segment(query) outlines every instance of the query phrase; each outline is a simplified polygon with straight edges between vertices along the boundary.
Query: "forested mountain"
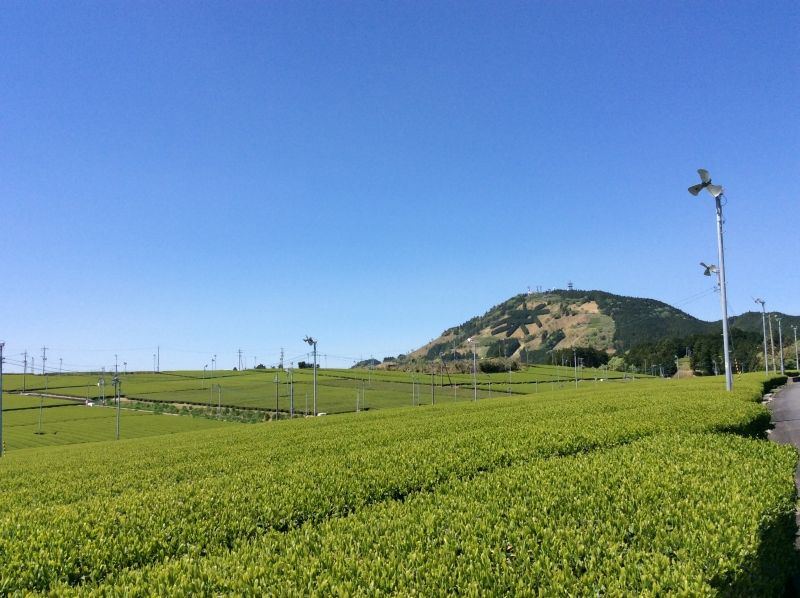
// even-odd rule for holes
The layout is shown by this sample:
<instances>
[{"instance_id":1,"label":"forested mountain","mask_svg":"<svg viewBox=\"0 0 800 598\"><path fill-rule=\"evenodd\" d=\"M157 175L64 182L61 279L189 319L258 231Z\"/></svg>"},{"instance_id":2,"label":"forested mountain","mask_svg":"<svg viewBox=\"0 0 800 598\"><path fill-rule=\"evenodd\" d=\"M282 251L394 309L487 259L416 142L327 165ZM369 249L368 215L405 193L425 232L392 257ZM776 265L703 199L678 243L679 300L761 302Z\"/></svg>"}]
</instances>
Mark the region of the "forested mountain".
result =
<instances>
[{"instance_id":1,"label":"forested mountain","mask_svg":"<svg viewBox=\"0 0 800 598\"><path fill-rule=\"evenodd\" d=\"M698 352L698 367L711 373L721 351L721 322L705 322L659 300L624 296L597 290L553 290L542 293L530 293L517 295L489 309L486 313L446 330L438 337L412 353L407 357L429 361L435 359L454 360L471 356L473 345L480 358L507 358L529 363L547 363L565 349L583 348L611 355L628 355L627 361L646 361L645 353L663 355L660 361L674 362L674 356L691 356L694 343L707 347ZM747 367L756 367L751 354L756 341L761 342L761 313L749 312L731 319L732 328L739 330L732 334L736 356ZM776 315L782 317L785 345L790 344L791 325L800 325L800 317ZM773 320L773 333L777 344L777 322Z\"/></svg>"}]
</instances>

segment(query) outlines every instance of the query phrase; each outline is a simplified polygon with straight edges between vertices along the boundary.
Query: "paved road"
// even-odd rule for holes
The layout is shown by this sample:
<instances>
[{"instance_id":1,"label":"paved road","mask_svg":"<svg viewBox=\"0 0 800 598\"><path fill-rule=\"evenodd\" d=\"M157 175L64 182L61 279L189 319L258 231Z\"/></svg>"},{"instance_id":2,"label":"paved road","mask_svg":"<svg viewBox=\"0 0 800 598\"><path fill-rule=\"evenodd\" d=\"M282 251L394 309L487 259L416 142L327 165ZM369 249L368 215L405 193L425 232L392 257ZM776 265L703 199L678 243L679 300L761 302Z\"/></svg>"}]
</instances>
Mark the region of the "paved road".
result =
<instances>
[{"instance_id":1,"label":"paved road","mask_svg":"<svg viewBox=\"0 0 800 598\"><path fill-rule=\"evenodd\" d=\"M800 383L793 383L786 386L777 392L769 403L769 408L772 414L772 421L775 428L769 433L770 440L783 444L792 444L800 448Z\"/></svg>"},{"instance_id":2,"label":"paved road","mask_svg":"<svg viewBox=\"0 0 800 598\"><path fill-rule=\"evenodd\" d=\"M800 449L800 382L794 382L785 386L773 396L768 405L772 415L772 421L774 428L769 433L770 440L783 444L791 444ZM794 579L793 591L787 595L800 596L800 579ZM800 463L795 473L796 485L800 491ZM795 547L800 551L800 532L795 541ZM796 514L796 520L800 531L800 510Z\"/></svg>"}]
</instances>

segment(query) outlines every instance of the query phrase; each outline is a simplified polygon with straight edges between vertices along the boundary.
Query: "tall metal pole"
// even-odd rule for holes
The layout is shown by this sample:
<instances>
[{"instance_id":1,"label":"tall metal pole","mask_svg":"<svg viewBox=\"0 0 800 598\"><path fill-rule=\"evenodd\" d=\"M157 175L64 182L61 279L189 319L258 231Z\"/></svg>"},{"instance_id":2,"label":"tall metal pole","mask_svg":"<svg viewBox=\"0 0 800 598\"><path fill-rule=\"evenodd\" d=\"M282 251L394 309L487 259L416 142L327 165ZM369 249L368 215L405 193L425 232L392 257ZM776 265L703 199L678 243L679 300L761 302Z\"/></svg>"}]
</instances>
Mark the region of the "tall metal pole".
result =
<instances>
[{"instance_id":1,"label":"tall metal pole","mask_svg":"<svg viewBox=\"0 0 800 598\"><path fill-rule=\"evenodd\" d=\"M0 341L0 457L2 457L4 453L3 426L2 416L3 406L3 392L2 388L3 370L3 350L5 343Z\"/></svg>"},{"instance_id":2,"label":"tall metal pole","mask_svg":"<svg viewBox=\"0 0 800 598\"><path fill-rule=\"evenodd\" d=\"M772 323L773 315L772 312L768 318L769 323L770 341L770 347L772 362L772 366L773 374L777 372L775 356L773 332Z\"/></svg>"},{"instance_id":3,"label":"tall metal pole","mask_svg":"<svg viewBox=\"0 0 800 598\"><path fill-rule=\"evenodd\" d=\"M779 341L779 345L780 353L779 352L780 360L780 367L781 375L785 375L784 360L784 356L782 340L782 329L781 322L782 318L776 317L777 322L778 320Z\"/></svg>"},{"instance_id":4,"label":"tall metal pole","mask_svg":"<svg viewBox=\"0 0 800 598\"><path fill-rule=\"evenodd\" d=\"M769 369L768 352L767 345L766 324L765 301L759 298L754 301L760 304L762 308L762 326L763 332L764 354L765 375L768 377L769 375Z\"/></svg>"},{"instance_id":5,"label":"tall metal pole","mask_svg":"<svg viewBox=\"0 0 800 598\"><path fill-rule=\"evenodd\" d=\"M473 401L477 401L477 391L476 370L477 372L476 363L476 351L475 342L472 338L468 338L468 343L472 344L473 356Z\"/></svg>"},{"instance_id":6,"label":"tall metal pole","mask_svg":"<svg viewBox=\"0 0 800 598\"><path fill-rule=\"evenodd\" d=\"M317 341L310 336L306 336L303 340L313 348L313 415L317 416Z\"/></svg>"},{"instance_id":7,"label":"tall metal pole","mask_svg":"<svg viewBox=\"0 0 800 598\"><path fill-rule=\"evenodd\" d=\"M715 197L716 203L716 211L717 233L719 259L720 291L720 298L722 311L723 343L725 368L726 386L726 390L732 391L732 372L730 360L728 319L724 254L722 224L723 220L722 216L721 193Z\"/></svg>"},{"instance_id":8,"label":"tall metal pole","mask_svg":"<svg viewBox=\"0 0 800 598\"><path fill-rule=\"evenodd\" d=\"M800 370L800 360L798 360L798 355L797 332L797 327L798 326L794 325L792 326L794 333L795 356L795 370Z\"/></svg>"},{"instance_id":9,"label":"tall metal pole","mask_svg":"<svg viewBox=\"0 0 800 598\"><path fill-rule=\"evenodd\" d=\"M116 439L119 440L120 434L120 421L121 385L121 381L115 373L113 381L115 388L115 392L117 405L116 416Z\"/></svg>"},{"instance_id":10,"label":"tall metal pole","mask_svg":"<svg viewBox=\"0 0 800 598\"><path fill-rule=\"evenodd\" d=\"M317 343L318 342L314 341L313 346L313 356L314 364L313 377L313 413L315 417L317 414Z\"/></svg>"},{"instance_id":11,"label":"tall metal pole","mask_svg":"<svg viewBox=\"0 0 800 598\"><path fill-rule=\"evenodd\" d=\"M289 376L289 380L290 410L290 418L294 418L294 400L293 377L293 372L291 368L288 371Z\"/></svg>"},{"instance_id":12,"label":"tall metal pole","mask_svg":"<svg viewBox=\"0 0 800 598\"><path fill-rule=\"evenodd\" d=\"M689 193L696 197L705 188L715 199L718 249L719 257L719 268L720 298L722 314L723 340L726 386L727 391L732 391L732 375L728 317L727 312L727 289L725 273L723 236L722 226L723 222L721 198L723 194L723 186L716 184L712 184L712 180L708 171L704 169L697 169L702 183L688 187ZM706 273L710 273L710 268L706 267Z\"/></svg>"},{"instance_id":13,"label":"tall metal pole","mask_svg":"<svg viewBox=\"0 0 800 598\"><path fill-rule=\"evenodd\" d=\"M577 363L576 348L573 347L574 372L575 380L575 384L576 390L578 387L578 380L577 367Z\"/></svg>"},{"instance_id":14,"label":"tall metal pole","mask_svg":"<svg viewBox=\"0 0 800 598\"><path fill-rule=\"evenodd\" d=\"M432 362L431 367L431 404L435 406L435 366Z\"/></svg>"},{"instance_id":15,"label":"tall metal pole","mask_svg":"<svg viewBox=\"0 0 800 598\"><path fill-rule=\"evenodd\" d=\"M275 420L277 421L278 417L279 403L279 378L276 370L275 378L274 376L275 390L276 405L275 412Z\"/></svg>"}]
</instances>

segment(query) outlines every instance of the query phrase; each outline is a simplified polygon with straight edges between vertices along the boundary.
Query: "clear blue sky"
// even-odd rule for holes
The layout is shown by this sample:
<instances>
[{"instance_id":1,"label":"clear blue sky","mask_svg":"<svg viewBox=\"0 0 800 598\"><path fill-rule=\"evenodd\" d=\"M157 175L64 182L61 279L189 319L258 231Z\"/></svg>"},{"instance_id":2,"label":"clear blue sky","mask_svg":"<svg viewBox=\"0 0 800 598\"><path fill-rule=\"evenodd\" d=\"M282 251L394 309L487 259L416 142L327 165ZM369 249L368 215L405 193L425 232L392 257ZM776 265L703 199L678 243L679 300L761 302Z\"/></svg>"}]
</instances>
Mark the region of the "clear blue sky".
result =
<instances>
[{"instance_id":1,"label":"clear blue sky","mask_svg":"<svg viewBox=\"0 0 800 598\"><path fill-rule=\"evenodd\" d=\"M686 193L702 166L726 189L726 252L731 313L753 310L752 296L766 297L768 310L799 314L798 224L800 157L800 3L792 2L46 2L6 0L0 4L0 240L3 268L0 333L10 360L28 349L40 364L41 346L48 346L48 368L81 369L128 361L128 369L152 367L152 355L160 344L162 369L201 368L217 353L220 368L237 364L236 349L269 365L284 347L287 361L306 358L305 334L316 336L328 366L405 352L528 287L597 289L667 301L705 320L719 319L719 303L697 262L717 262L713 198Z\"/></svg>"}]
</instances>

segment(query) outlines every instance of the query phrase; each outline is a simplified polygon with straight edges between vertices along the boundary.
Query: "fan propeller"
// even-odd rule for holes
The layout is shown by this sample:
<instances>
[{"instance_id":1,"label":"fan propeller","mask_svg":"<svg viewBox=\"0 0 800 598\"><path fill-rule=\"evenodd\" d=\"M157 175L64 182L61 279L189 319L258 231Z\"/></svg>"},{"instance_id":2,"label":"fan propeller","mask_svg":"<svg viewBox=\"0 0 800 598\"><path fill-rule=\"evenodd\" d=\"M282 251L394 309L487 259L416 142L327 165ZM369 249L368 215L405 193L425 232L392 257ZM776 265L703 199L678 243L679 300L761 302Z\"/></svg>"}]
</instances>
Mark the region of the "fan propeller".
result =
<instances>
[{"instance_id":1,"label":"fan propeller","mask_svg":"<svg viewBox=\"0 0 800 598\"><path fill-rule=\"evenodd\" d=\"M703 169L697 169L701 179L701 183L688 188L688 190L692 195L697 196L702 189L706 189L716 198L723 194L723 187L720 185L716 185L712 184L710 176L707 170Z\"/></svg>"},{"instance_id":2,"label":"fan propeller","mask_svg":"<svg viewBox=\"0 0 800 598\"><path fill-rule=\"evenodd\" d=\"M717 273L718 271L717 266L713 264L709 265L705 264L704 262L700 262L701 267L705 268L704 269L704 273L702 273L706 276L711 276L712 273Z\"/></svg>"}]
</instances>

